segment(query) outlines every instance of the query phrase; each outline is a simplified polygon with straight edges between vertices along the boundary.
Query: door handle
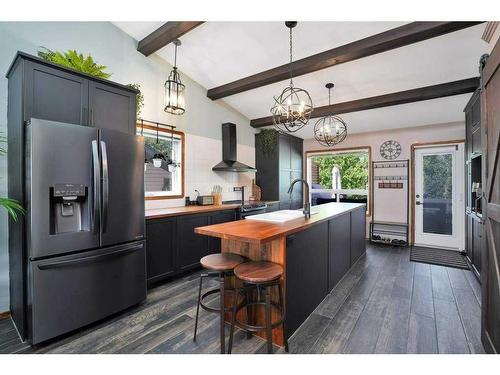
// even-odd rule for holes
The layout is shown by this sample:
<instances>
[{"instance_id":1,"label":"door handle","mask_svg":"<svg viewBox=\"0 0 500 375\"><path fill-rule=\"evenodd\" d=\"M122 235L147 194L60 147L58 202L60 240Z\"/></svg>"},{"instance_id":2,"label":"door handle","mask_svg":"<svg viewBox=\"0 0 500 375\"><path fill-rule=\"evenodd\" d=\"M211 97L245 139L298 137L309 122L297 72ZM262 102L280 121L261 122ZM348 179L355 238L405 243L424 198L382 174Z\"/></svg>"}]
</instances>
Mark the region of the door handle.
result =
<instances>
[{"instance_id":1,"label":"door handle","mask_svg":"<svg viewBox=\"0 0 500 375\"><path fill-rule=\"evenodd\" d=\"M98 151L97 141L93 140L91 143L92 150L93 170L93 199L92 222L92 232L96 233L99 225L99 218L100 184L100 165Z\"/></svg>"},{"instance_id":2,"label":"door handle","mask_svg":"<svg viewBox=\"0 0 500 375\"><path fill-rule=\"evenodd\" d=\"M420 202L418 201L414 203L417 205L424 205Z\"/></svg>"},{"instance_id":3,"label":"door handle","mask_svg":"<svg viewBox=\"0 0 500 375\"><path fill-rule=\"evenodd\" d=\"M100 141L101 150L102 166L102 201L103 199L102 206L102 233L106 232L107 224L108 211L109 201L109 182L108 178L109 174L109 167L108 162L107 151L105 142Z\"/></svg>"},{"instance_id":4,"label":"door handle","mask_svg":"<svg viewBox=\"0 0 500 375\"><path fill-rule=\"evenodd\" d=\"M116 250L108 253L79 258L61 261L52 262L43 264L39 264L37 267L41 270L48 269L59 268L78 264L96 261L106 258L119 256L127 254L138 250L143 248L143 243L139 244L135 244L127 245Z\"/></svg>"}]
</instances>

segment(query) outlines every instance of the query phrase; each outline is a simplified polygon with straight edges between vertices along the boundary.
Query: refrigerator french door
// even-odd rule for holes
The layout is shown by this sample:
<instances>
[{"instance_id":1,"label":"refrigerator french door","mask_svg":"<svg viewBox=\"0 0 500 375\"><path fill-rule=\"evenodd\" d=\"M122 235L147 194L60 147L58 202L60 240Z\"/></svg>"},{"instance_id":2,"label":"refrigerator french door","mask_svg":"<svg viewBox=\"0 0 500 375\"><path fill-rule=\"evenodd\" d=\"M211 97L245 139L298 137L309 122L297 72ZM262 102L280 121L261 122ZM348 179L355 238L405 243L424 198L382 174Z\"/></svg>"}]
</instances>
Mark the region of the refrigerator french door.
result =
<instances>
[{"instance_id":1,"label":"refrigerator french door","mask_svg":"<svg viewBox=\"0 0 500 375\"><path fill-rule=\"evenodd\" d=\"M27 167L26 185L28 200L27 204L29 274L28 287L28 303L31 307L28 319L31 327L30 338L33 344L44 341L101 319L140 302L146 298L145 248L144 237L144 170L143 166L144 152L143 138L115 131L35 119L27 127L26 161Z\"/></svg>"}]
</instances>

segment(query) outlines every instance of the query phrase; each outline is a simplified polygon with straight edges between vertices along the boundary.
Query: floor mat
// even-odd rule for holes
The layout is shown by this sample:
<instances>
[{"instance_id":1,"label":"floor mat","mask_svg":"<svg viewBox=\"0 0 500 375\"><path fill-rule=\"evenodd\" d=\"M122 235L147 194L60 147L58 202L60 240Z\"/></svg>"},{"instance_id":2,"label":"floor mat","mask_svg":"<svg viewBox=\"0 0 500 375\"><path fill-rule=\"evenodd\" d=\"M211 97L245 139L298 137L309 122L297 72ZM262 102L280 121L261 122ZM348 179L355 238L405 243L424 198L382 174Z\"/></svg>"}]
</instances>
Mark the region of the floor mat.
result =
<instances>
[{"instance_id":1,"label":"floor mat","mask_svg":"<svg viewBox=\"0 0 500 375\"><path fill-rule=\"evenodd\" d=\"M453 250L437 249L433 248L417 247L411 247L410 254L410 261L430 264L443 266L464 269L470 269L465 256L461 252Z\"/></svg>"}]
</instances>

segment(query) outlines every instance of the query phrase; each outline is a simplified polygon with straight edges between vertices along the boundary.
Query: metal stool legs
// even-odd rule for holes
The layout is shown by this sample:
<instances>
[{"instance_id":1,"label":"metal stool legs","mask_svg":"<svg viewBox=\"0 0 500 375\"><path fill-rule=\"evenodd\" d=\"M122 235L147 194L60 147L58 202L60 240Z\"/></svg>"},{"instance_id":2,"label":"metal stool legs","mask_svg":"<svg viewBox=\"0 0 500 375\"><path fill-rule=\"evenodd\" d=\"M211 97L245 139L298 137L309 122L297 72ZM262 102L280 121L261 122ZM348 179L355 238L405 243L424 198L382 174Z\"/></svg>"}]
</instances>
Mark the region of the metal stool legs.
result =
<instances>
[{"instance_id":1,"label":"metal stool legs","mask_svg":"<svg viewBox=\"0 0 500 375\"><path fill-rule=\"evenodd\" d=\"M269 288L264 288L265 302L265 313L266 317L265 320L266 330L267 346L267 350L268 354L273 354L272 326L271 305L271 298Z\"/></svg>"},{"instance_id":2,"label":"metal stool legs","mask_svg":"<svg viewBox=\"0 0 500 375\"><path fill-rule=\"evenodd\" d=\"M199 283L199 289L198 296L196 313L195 324L194 334L193 341L196 341L197 331L199 315L200 303L201 299L202 283L203 277L207 276L204 274L200 274Z\"/></svg>"},{"instance_id":3,"label":"metal stool legs","mask_svg":"<svg viewBox=\"0 0 500 375\"><path fill-rule=\"evenodd\" d=\"M196 341L200 307L207 311L219 314L220 320L220 350L221 354L225 354L225 312L232 310L225 307L225 292L228 291L234 292L234 289L225 287L225 276L231 275L226 272L213 272L211 273L204 273L200 274L200 278L198 296L198 300L196 312L195 325L193 341ZM218 279L219 287L208 291L202 294L202 282L204 277L217 277ZM218 308L210 307L204 304L203 300L210 295L217 293L220 295L220 303Z\"/></svg>"},{"instance_id":4,"label":"metal stool legs","mask_svg":"<svg viewBox=\"0 0 500 375\"><path fill-rule=\"evenodd\" d=\"M281 281L264 284L253 285L254 290L257 289L257 301L251 302L246 294L243 302L239 304L235 302L233 305L231 319L230 333L228 347L228 354L231 354L232 350L235 325L237 324L248 333L266 330L267 348L267 353L273 354L273 347L272 330L280 325L284 325L285 315L283 300L283 295ZM250 308L254 305L264 305L265 309L265 326L257 326L250 323L251 318ZM277 306L271 299L271 289L274 285L278 287L279 301ZM237 314L242 308L247 308L247 322L245 323L237 320ZM279 320L273 324L272 319L272 310L274 307L281 315ZM241 289L237 289L236 299L240 293L248 292L248 286ZM283 326L283 338L286 352L288 352L288 345ZM264 301L261 300L263 295Z\"/></svg>"},{"instance_id":5,"label":"metal stool legs","mask_svg":"<svg viewBox=\"0 0 500 375\"><path fill-rule=\"evenodd\" d=\"M225 300L224 296L225 292L225 288L224 281L225 283L224 273L221 273L220 276L219 282L220 286L219 291L220 289L220 350L221 354L225 354L225 321L224 317L225 313Z\"/></svg>"}]
</instances>

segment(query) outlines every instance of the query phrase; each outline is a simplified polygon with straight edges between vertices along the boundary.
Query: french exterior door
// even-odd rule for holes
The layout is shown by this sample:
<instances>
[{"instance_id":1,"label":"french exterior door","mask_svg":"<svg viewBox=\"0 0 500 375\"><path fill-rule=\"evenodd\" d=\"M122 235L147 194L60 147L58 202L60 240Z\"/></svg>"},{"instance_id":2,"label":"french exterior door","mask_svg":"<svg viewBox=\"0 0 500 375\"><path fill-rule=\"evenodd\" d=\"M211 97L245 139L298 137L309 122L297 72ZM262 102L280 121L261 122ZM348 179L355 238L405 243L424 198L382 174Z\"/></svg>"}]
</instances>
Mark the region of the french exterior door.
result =
<instances>
[{"instance_id":1,"label":"french exterior door","mask_svg":"<svg viewBox=\"0 0 500 375\"><path fill-rule=\"evenodd\" d=\"M414 211L415 219L415 245L463 250L465 241L464 224L464 179L463 144L437 147L416 148L415 153L415 175L414 180L415 192L414 201L415 207Z\"/></svg>"}]
</instances>

